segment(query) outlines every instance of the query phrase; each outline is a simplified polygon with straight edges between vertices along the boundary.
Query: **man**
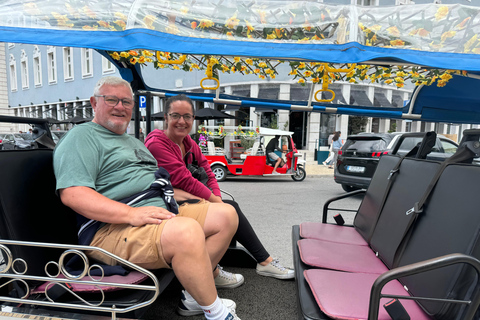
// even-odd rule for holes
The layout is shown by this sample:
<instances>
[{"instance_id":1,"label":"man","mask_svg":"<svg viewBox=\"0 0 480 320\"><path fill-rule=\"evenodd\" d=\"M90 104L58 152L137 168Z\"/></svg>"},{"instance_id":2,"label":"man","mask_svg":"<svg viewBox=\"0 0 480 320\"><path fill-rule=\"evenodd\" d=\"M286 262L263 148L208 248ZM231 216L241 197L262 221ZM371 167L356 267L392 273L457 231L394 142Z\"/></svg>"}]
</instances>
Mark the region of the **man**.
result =
<instances>
[{"instance_id":1,"label":"man","mask_svg":"<svg viewBox=\"0 0 480 320\"><path fill-rule=\"evenodd\" d=\"M275 161L274 170L273 168L272 174L279 174L276 170L280 164L282 159L273 151L278 150L278 144L280 136L276 135L275 137L270 140L266 147L266 153L268 157Z\"/></svg>"},{"instance_id":2,"label":"man","mask_svg":"<svg viewBox=\"0 0 480 320\"><path fill-rule=\"evenodd\" d=\"M165 208L177 211L167 171L157 171L157 162L141 142L125 133L131 118L134 103L132 90L128 82L116 77L106 77L99 80L90 99L95 115L93 121L75 127L58 143L54 155L54 167L57 180L57 190L63 203L79 213L79 221L83 222L79 232L79 242L102 248L147 269L172 268L185 289L177 311L182 315L194 315L204 313L207 319L222 320L238 319L235 313L235 304L232 300L218 299L212 271L226 251L239 222L234 208L226 204L205 202L179 207L177 216ZM90 254L90 258L96 259L108 264L113 264L114 260L95 254ZM125 200L133 194L134 200ZM138 197L144 197L139 201L135 202ZM152 197L152 193L161 195Z\"/></svg>"}]
</instances>

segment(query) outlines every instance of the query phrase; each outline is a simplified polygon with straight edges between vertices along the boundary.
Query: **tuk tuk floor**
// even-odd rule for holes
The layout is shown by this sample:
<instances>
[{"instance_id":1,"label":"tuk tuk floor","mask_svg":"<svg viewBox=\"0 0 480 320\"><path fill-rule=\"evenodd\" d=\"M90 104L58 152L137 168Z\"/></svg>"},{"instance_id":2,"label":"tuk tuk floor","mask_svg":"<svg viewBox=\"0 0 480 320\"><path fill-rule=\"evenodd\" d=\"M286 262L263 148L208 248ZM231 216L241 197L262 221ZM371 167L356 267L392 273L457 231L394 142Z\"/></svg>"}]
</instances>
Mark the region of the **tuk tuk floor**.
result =
<instances>
[{"instance_id":1,"label":"tuk tuk floor","mask_svg":"<svg viewBox=\"0 0 480 320\"><path fill-rule=\"evenodd\" d=\"M241 273L245 278L245 283L240 287L233 289L222 289L218 290L219 297L222 298L232 299L237 305L237 314L241 320L267 320L271 319L280 320L290 320L298 318L297 312L295 282L294 280L280 280L257 275L255 269L243 268L225 267L226 271L237 273ZM175 279L164 291L146 313L143 319L152 320L164 319L175 320L184 320L188 318L179 315L175 311L179 301L182 288L179 282ZM189 317L188 319L195 320L205 319L203 315Z\"/></svg>"}]
</instances>

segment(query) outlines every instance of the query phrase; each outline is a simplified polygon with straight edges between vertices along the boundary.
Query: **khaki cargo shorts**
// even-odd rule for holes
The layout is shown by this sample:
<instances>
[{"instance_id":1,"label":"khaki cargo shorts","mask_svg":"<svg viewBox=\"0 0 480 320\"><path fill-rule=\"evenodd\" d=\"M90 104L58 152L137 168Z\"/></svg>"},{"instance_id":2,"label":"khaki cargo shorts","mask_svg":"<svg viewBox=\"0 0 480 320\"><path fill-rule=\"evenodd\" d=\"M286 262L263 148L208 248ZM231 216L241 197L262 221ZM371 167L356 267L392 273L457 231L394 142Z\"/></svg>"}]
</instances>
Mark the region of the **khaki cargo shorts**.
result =
<instances>
[{"instance_id":1,"label":"khaki cargo shorts","mask_svg":"<svg viewBox=\"0 0 480 320\"><path fill-rule=\"evenodd\" d=\"M158 224L150 224L139 227L135 227L127 224L108 224L99 229L96 233L90 245L101 248L141 267L149 269L171 268L165 261L163 256L161 244L161 234L168 220ZM180 206L178 216L191 218L196 220L203 228L210 203L202 199L199 203L191 204L185 203ZM91 258L106 264L111 265L117 264L115 260L98 252L90 252L86 254Z\"/></svg>"}]
</instances>

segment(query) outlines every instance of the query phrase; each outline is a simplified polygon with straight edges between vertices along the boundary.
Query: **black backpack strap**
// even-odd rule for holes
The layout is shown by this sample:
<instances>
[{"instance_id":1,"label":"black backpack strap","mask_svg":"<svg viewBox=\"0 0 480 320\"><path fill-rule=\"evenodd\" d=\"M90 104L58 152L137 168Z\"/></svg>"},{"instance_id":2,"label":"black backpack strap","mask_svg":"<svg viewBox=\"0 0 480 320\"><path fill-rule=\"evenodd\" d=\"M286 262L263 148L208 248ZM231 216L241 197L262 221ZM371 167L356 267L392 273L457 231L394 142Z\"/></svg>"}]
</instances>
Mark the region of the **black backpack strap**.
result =
<instances>
[{"instance_id":1,"label":"black backpack strap","mask_svg":"<svg viewBox=\"0 0 480 320\"><path fill-rule=\"evenodd\" d=\"M191 155L192 157L192 162L190 164L197 166L198 166L198 162L195 157L194 153L193 153L190 151L186 153L184 157L184 161L186 166L188 167L189 162L188 160L188 156Z\"/></svg>"},{"instance_id":2,"label":"black backpack strap","mask_svg":"<svg viewBox=\"0 0 480 320\"><path fill-rule=\"evenodd\" d=\"M383 209L392 186L399 171L402 163L405 158L418 157L424 154L428 154L436 143L431 144L432 136L435 143L436 138L436 134L433 132L428 132L425 136L421 143L418 144L411 150L408 153L401 157L399 161L394 168L390 171L390 175L388 177L388 182L386 187L379 207L377 211L373 225L372 231L368 237L367 242L370 243L375 229L380 217L380 215Z\"/></svg>"},{"instance_id":3,"label":"black backpack strap","mask_svg":"<svg viewBox=\"0 0 480 320\"><path fill-rule=\"evenodd\" d=\"M411 217L405 229L400 243L395 252L393 262L393 267L398 267L398 262L405 248L405 243L407 243L411 235L412 228L419 216L423 211L423 207L437 183L446 167L451 164L460 163L466 163L471 162L473 158L478 157L480 150L480 143L471 141L466 143L458 148L457 152L449 158L444 161L430 183L420 201L416 202L412 208L408 210L405 214Z\"/></svg>"}]
</instances>

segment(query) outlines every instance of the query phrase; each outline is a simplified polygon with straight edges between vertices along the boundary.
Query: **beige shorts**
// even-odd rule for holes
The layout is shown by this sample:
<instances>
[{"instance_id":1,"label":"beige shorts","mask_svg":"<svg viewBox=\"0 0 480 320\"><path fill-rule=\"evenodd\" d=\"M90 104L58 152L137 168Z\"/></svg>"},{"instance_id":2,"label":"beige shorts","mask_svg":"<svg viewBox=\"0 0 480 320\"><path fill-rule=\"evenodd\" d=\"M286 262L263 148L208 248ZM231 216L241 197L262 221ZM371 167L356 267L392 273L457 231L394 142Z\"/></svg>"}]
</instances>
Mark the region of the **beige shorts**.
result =
<instances>
[{"instance_id":1,"label":"beige shorts","mask_svg":"<svg viewBox=\"0 0 480 320\"><path fill-rule=\"evenodd\" d=\"M144 268L149 269L171 268L169 264L164 260L161 244L161 237L163 229L168 220L158 224L150 224L139 227L135 227L128 224L108 224L99 229L96 233L90 245L101 248L122 258ZM191 218L197 221L203 228L210 203L202 199L199 203L193 204L185 203L180 206L178 216ZM86 254L91 258L106 264L111 265L117 264L116 260L94 251Z\"/></svg>"}]
</instances>

